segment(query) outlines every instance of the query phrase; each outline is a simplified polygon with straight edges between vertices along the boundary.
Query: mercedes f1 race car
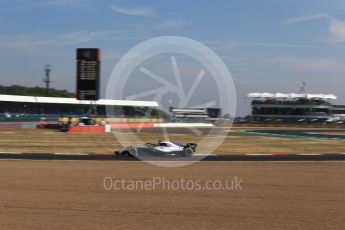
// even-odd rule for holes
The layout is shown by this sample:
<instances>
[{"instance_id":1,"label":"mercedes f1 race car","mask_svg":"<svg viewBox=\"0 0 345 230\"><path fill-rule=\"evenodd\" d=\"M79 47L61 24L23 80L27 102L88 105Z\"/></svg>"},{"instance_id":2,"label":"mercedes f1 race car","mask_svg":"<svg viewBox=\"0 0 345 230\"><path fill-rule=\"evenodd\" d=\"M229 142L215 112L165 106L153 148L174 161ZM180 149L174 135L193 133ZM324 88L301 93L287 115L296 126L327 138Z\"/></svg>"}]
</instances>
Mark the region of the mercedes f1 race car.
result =
<instances>
[{"instance_id":1,"label":"mercedes f1 race car","mask_svg":"<svg viewBox=\"0 0 345 230\"><path fill-rule=\"evenodd\" d=\"M148 143L143 146L128 146L126 149L122 151L118 151L114 152L115 155L120 156L132 156L136 157L149 155L152 156L183 156L185 157L192 156L196 149L197 144L193 143L188 143L185 145L172 142L168 141L163 141L159 140L158 144L154 144Z\"/></svg>"}]
</instances>

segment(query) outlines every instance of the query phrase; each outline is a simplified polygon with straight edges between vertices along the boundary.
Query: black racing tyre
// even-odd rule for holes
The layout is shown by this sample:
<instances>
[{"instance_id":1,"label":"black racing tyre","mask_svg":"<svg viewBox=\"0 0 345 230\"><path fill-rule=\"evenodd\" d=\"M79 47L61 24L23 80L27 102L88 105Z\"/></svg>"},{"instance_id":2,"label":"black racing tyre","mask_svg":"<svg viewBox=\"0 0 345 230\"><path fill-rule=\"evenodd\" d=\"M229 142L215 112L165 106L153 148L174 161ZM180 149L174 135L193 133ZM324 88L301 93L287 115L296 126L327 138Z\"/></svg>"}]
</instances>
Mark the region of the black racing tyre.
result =
<instances>
[{"instance_id":1,"label":"black racing tyre","mask_svg":"<svg viewBox=\"0 0 345 230\"><path fill-rule=\"evenodd\" d=\"M119 156L132 157L131 153L127 150L123 150L125 151L115 151L114 154L115 156Z\"/></svg>"},{"instance_id":2,"label":"black racing tyre","mask_svg":"<svg viewBox=\"0 0 345 230\"><path fill-rule=\"evenodd\" d=\"M189 148L185 148L183 151L183 156L187 157L192 156L194 151L192 150L194 149L187 147Z\"/></svg>"}]
</instances>

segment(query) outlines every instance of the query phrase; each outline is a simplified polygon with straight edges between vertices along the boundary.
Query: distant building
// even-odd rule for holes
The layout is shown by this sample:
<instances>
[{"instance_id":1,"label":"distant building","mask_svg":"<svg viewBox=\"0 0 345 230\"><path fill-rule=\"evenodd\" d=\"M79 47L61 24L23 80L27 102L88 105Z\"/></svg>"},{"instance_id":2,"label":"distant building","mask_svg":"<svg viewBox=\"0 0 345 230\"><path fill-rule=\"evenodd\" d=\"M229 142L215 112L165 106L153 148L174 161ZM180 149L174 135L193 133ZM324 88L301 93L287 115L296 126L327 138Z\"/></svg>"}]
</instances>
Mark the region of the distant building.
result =
<instances>
[{"instance_id":1,"label":"distant building","mask_svg":"<svg viewBox=\"0 0 345 230\"><path fill-rule=\"evenodd\" d=\"M345 105L333 105L332 112L333 116L330 120L330 122L339 123L344 123L345 125Z\"/></svg>"},{"instance_id":2,"label":"distant building","mask_svg":"<svg viewBox=\"0 0 345 230\"><path fill-rule=\"evenodd\" d=\"M343 123L345 118L345 106L337 105L332 105L331 100L337 100L336 96L332 94L310 94L302 93L298 94L292 93L288 94L280 93L250 93L247 97L252 99L251 105L252 109L252 122L279 123L317 123L336 122Z\"/></svg>"},{"instance_id":3,"label":"distant building","mask_svg":"<svg viewBox=\"0 0 345 230\"><path fill-rule=\"evenodd\" d=\"M213 122L220 118L222 114L221 113L221 109L219 108L179 108L171 107L170 110L175 121L192 122Z\"/></svg>"}]
</instances>

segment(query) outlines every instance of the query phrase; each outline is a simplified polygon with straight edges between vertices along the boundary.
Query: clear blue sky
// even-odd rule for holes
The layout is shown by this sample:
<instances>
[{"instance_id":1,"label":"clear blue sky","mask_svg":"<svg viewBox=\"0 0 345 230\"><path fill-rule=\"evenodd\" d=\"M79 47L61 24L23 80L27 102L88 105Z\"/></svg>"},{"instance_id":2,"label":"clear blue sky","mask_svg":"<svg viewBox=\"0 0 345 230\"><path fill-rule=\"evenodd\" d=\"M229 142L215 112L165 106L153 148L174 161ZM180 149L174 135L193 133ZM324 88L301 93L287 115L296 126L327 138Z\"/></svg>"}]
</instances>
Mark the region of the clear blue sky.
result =
<instances>
[{"instance_id":1,"label":"clear blue sky","mask_svg":"<svg viewBox=\"0 0 345 230\"><path fill-rule=\"evenodd\" d=\"M335 93L339 98L336 103L340 104L345 102L345 1L337 0L280 0L258 0L246 1L214 0L169 1L155 0L149 1L137 0L0 0L1 5L0 12L0 84L6 85L17 84L32 86L43 86L43 66L48 63L52 65L52 87L74 91L75 87L75 49L79 47L101 47L105 56L102 65L102 89L104 89L112 69L121 56L136 44L153 37L165 35L175 35L188 37L201 42L213 49L224 61L233 75L238 93L238 115L249 114L249 102L244 96L250 92L298 92L301 80L307 81L307 90L312 93Z\"/></svg>"}]
</instances>

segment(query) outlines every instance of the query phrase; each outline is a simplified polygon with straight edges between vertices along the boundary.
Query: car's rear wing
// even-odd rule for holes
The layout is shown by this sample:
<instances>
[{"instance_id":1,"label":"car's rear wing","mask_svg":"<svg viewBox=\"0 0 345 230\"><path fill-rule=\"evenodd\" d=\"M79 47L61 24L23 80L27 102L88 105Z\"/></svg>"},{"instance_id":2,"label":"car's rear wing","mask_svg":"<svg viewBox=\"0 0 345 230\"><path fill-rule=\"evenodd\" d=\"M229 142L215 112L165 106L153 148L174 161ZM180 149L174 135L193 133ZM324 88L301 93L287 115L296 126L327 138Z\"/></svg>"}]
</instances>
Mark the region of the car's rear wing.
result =
<instances>
[{"instance_id":1,"label":"car's rear wing","mask_svg":"<svg viewBox=\"0 0 345 230\"><path fill-rule=\"evenodd\" d=\"M197 144L193 143L187 143L185 146L185 148L191 148L193 151L194 153L196 150Z\"/></svg>"}]
</instances>

